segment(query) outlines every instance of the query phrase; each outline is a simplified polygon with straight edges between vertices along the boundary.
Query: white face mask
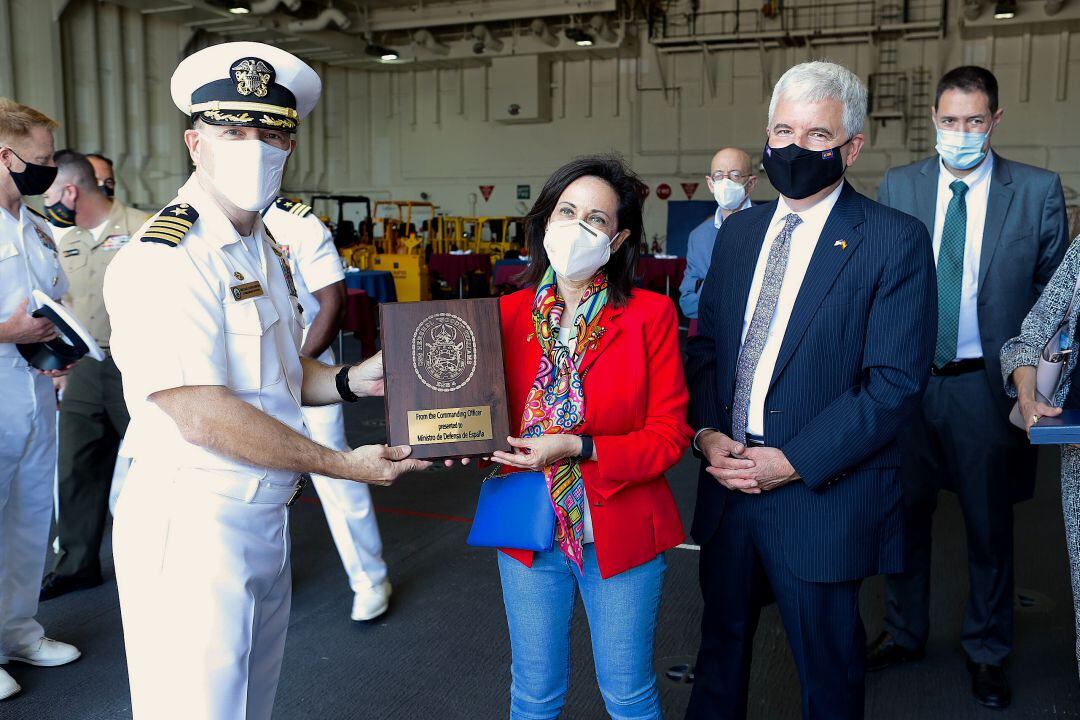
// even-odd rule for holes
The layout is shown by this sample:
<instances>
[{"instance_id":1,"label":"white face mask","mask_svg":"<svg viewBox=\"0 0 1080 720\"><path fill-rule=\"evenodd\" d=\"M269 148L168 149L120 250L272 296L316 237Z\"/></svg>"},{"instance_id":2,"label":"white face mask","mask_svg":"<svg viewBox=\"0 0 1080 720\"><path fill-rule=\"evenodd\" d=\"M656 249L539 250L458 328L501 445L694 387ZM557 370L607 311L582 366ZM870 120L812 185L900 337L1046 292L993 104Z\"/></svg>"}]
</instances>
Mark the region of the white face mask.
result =
<instances>
[{"instance_id":1,"label":"white face mask","mask_svg":"<svg viewBox=\"0 0 1080 720\"><path fill-rule=\"evenodd\" d=\"M249 211L261 211L272 202L280 190L284 167L290 152L272 146L259 140L231 140L200 133L200 139L212 148L214 172L207 174L216 189L236 207Z\"/></svg>"},{"instance_id":2,"label":"white face mask","mask_svg":"<svg viewBox=\"0 0 1080 720\"><path fill-rule=\"evenodd\" d=\"M544 245L549 261L557 276L575 282L581 282L594 276L598 270L609 262L611 251L611 239L605 234L580 220L550 221L545 232Z\"/></svg>"},{"instance_id":3,"label":"white face mask","mask_svg":"<svg viewBox=\"0 0 1080 720\"><path fill-rule=\"evenodd\" d=\"M713 195L719 207L724 210L729 211L737 209L743 203L746 193L746 187L728 178L724 178L718 182L713 181Z\"/></svg>"}]
</instances>

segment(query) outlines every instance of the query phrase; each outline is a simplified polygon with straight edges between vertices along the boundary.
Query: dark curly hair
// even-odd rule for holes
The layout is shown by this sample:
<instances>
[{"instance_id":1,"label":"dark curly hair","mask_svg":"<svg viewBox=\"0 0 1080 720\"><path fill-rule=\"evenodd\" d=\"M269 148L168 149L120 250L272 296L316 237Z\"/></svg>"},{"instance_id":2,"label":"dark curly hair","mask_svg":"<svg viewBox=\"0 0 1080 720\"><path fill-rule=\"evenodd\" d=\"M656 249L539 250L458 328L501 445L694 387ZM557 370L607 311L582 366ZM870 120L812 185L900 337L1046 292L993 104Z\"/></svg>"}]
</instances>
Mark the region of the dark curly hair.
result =
<instances>
[{"instance_id":1,"label":"dark curly hair","mask_svg":"<svg viewBox=\"0 0 1080 720\"><path fill-rule=\"evenodd\" d=\"M642 208L646 190L644 184L627 166L621 156L613 154L579 157L559 168L549 177L525 219L525 235L531 262L520 278L526 285L535 288L543 278L549 264L544 242L546 226L562 194L570 184L582 177L595 177L607 183L615 192L618 198L617 224L620 231L629 230L629 235L605 266L608 275L609 299L614 307L626 305L633 287L634 275L643 235Z\"/></svg>"}]
</instances>

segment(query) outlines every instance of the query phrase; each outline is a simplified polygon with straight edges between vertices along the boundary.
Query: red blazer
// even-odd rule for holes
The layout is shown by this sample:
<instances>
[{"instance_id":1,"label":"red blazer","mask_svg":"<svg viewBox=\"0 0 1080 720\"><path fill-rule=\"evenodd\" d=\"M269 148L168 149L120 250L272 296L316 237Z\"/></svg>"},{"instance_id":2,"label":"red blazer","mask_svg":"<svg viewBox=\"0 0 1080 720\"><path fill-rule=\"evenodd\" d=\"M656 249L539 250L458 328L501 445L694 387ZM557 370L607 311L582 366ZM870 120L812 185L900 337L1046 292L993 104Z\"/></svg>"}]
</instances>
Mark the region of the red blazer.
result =
<instances>
[{"instance_id":1,"label":"red blazer","mask_svg":"<svg viewBox=\"0 0 1080 720\"><path fill-rule=\"evenodd\" d=\"M664 473L679 460L693 436L686 420L688 398L677 334L677 315L671 299L650 291L634 290L628 303L622 308L607 307L602 321L605 331L596 348L585 353L580 370L586 403L586 420L580 433L593 436L597 461L582 462L581 468L593 522L595 545L601 577L607 578L652 560L657 554L684 542L685 536L676 505ZM535 290L527 289L500 298L501 318L511 431L520 437L521 415L542 355L531 318ZM530 567L533 559L532 551L503 550Z\"/></svg>"}]
</instances>

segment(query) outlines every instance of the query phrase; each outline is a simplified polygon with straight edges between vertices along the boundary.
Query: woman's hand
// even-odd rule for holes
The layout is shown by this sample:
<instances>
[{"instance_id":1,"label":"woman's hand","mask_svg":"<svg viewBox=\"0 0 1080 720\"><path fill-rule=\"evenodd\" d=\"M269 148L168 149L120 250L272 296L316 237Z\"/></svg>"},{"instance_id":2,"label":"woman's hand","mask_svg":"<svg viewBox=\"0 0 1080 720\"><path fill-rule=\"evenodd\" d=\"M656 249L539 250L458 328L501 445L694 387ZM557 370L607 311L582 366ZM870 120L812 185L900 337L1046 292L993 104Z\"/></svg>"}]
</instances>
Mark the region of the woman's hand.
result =
<instances>
[{"instance_id":1,"label":"woman's hand","mask_svg":"<svg viewBox=\"0 0 1080 720\"><path fill-rule=\"evenodd\" d=\"M1062 409L1050 406L1038 400L1033 394L1032 396L1023 397L1019 402L1019 409L1025 423L1025 430L1030 438L1030 430L1040 417L1054 417L1061 414Z\"/></svg>"},{"instance_id":2,"label":"woman's hand","mask_svg":"<svg viewBox=\"0 0 1080 720\"><path fill-rule=\"evenodd\" d=\"M564 459L580 456L582 445L580 436L568 434L551 434L538 437L524 438L507 437L507 442L514 448L514 452L495 451L491 456L492 461L523 470L539 471Z\"/></svg>"}]
</instances>

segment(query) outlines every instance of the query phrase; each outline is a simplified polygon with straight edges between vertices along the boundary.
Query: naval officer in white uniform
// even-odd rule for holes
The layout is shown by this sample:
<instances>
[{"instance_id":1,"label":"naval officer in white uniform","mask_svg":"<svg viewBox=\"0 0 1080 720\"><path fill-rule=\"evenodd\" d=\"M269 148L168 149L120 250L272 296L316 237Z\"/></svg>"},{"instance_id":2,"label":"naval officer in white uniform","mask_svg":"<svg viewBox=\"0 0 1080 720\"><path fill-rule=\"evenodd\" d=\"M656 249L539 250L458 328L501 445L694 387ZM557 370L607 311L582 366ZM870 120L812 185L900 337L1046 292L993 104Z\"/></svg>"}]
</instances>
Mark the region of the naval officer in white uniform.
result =
<instances>
[{"instance_id":1,"label":"naval officer in white uniform","mask_svg":"<svg viewBox=\"0 0 1080 720\"><path fill-rule=\"evenodd\" d=\"M301 491L305 472L384 485L405 472L427 468L429 463L406 459L408 447L364 446L348 453L330 449L309 440L300 405L324 405L382 393L381 357L355 367L331 368L298 353L305 322L289 266L259 216L278 194L284 165L295 144L291 134L315 105L322 84L312 68L287 52L261 43L239 42L212 46L187 57L174 72L171 86L174 103L194 121L184 136L195 170L174 201L148 222L110 264L105 279L105 301L113 326L112 352L122 374L131 419L124 448L134 460L115 512L114 551L135 720L269 719L280 672L290 607L289 505Z\"/></svg>"},{"instance_id":2,"label":"naval officer in white uniform","mask_svg":"<svg viewBox=\"0 0 1080 720\"><path fill-rule=\"evenodd\" d=\"M59 333L50 321L27 314L36 308L29 295L37 289L57 301L68 288L47 220L24 204L23 197L42 194L52 183L57 171L53 161L55 122L38 111L5 98L0 98L0 406L3 418L0 428L0 665L13 661L39 666L60 666L80 657L76 647L46 638L41 625L35 620L49 534L57 456L56 431L56 401L51 378L29 367L16 345L53 340ZM21 687L7 672L0 668L0 700L18 693Z\"/></svg>"},{"instance_id":3,"label":"naval officer in white uniform","mask_svg":"<svg viewBox=\"0 0 1080 720\"><path fill-rule=\"evenodd\" d=\"M299 299L307 325L300 353L328 365L336 364L331 344L338 334L344 316L346 293L342 263L329 230L307 204L279 198L263 212L264 222L281 247L293 273ZM312 478L354 595L351 616L354 621L367 621L383 615L388 610L391 585L387 578L387 567L382 555L382 543L367 484L344 481L316 474ZM335 450L348 450L342 406L336 405L302 408L312 440Z\"/></svg>"}]
</instances>

